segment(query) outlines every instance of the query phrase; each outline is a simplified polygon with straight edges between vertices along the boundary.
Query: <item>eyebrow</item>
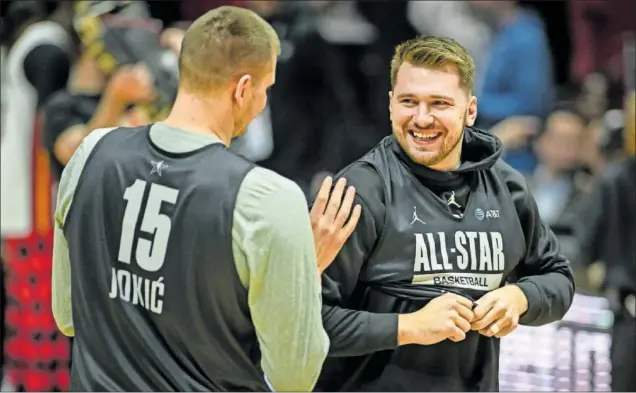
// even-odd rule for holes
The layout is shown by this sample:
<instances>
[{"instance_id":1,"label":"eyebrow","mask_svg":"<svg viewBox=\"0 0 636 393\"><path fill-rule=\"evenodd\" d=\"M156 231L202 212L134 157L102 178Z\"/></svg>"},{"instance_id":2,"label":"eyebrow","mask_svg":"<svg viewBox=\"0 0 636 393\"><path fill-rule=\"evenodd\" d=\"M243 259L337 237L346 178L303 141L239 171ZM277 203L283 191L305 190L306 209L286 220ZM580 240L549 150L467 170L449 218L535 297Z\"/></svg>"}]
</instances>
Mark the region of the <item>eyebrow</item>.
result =
<instances>
[{"instance_id":1,"label":"eyebrow","mask_svg":"<svg viewBox=\"0 0 636 393\"><path fill-rule=\"evenodd\" d=\"M433 99L434 99L450 101L450 102L454 102L454 99L450 97L442 95L433 95L429 97Z\"/></svg>"},{"instance_id":2,"label":"eyebrow","mask_svg":"<svg viewBox=\"0 0 636 393\"><path fill-rule=\"evenodd\" d=\"M428 97L428 98L436 100L444 100L453 103L456 101L452 98L447 96L441 95L432 95ZM417 94L407 93L402 93L397 96L397 99L405 98L410 97L415 97L416 95Z\"/></svg>"}]
</instances>

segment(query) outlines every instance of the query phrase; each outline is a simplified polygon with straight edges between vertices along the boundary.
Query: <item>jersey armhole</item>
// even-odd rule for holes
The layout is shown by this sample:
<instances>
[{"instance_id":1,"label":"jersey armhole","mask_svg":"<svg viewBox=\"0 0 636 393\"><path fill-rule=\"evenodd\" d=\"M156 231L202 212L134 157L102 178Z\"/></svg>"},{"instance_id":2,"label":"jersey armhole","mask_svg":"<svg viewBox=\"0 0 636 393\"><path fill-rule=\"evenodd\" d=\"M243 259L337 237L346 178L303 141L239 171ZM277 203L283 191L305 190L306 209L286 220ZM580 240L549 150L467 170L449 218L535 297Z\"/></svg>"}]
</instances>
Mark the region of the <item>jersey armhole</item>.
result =
<instances>
[{"instance_id":1,"label":"jersey armhole","mask_svg":"<svg viewBox=\"0 0 636 393\"><path fill-rule=\"evenodd\" d=\"M93 147L86 158L80 174L76 185L73 191L73 196L71 199L70 205L64 219L63 225L62 229L64 234L66 234L66 230L69 220L72 215L75 205L74 201L76 196L82 185L86 177L85 175L86 171L92 160L96 151L98 151L103 140L113 134L113 132L116 128L114 129L110 129L108 133L100 138Z\"/></svg>"}]
</instances>

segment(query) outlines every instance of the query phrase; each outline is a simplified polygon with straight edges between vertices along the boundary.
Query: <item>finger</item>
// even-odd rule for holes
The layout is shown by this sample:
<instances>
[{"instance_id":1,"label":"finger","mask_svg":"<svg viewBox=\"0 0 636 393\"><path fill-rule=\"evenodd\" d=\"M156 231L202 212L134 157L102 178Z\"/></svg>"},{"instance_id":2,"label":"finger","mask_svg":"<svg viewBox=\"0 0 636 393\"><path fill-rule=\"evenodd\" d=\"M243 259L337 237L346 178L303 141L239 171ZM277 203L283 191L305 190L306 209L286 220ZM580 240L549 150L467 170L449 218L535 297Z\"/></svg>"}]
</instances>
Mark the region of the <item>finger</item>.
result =
<instances>
[{"instance_id":1,"label":"finger","mask_svg":"<svg viewBox=\"0 0 636 393\"><path fill-rule=\"evenodd\" d=\"M472 324L472 330L480 330L485 328L502 317L503 317L506 311L506 307L500 303L496 303L486 314L483 318L479 319L475 319Z\"/></svg>"},{"instance_id":2,"label":"finger","mask_svg":"<svg viewBox=\"0 0 636 393\"><path fill-rule=\"evenodd\" d=\"M455 307L455 309L461 318L469 322L470 324L474 319L474 314L472 310L468 307L466 307L464 303L458 303L457 307Z\"/></svg>"},{"instance_id":3,"label":"finger","mask_svg":"<svg viewBox=\"0 0 636 393\"><path fill-rule=\"evenodd\" d=\"M480 330L481 334L486 335L484 336L492 337L492 336L500 331L500 327L499 326L496 322L484 329Z\"/></svg>"},{"instance_id":4,"label":"finger","mask_svg":"<svg viewBox=\"0 0 636 393\"><path fill-rule=\"evenodd\" d=\"M499 333L504 329L508 328L510 325L510 320L502 318L495 321L485 328L479 330L480 334L490 337L494 336Z\"/></svg>"},{"instance_id":5,"label":"finger","mask_svg":"<svg viewBox=\"0 0 636 393\"><path fill-rule=\"evenodd\" d=\"M341 177L336 184L336 185L331 193L324 216L327 220L327 222L332 223L334 220L341 204L344 191L346 184L346 179Z\"/></svg>"},{"instance_id":6,"label":"finger","mask_svg":"<svg viewBox=\"0 0 636 393\"><path fill-rule=\"evenodd\" d=\"M453 320L458 328L459 328L464 332L471 330L471 325L469 321L465 319L458 313L453 317Z\"/></svg>"},{"instance_id":7,"label":"finger","mask_svg":"<svg viewBox=\"0 0 636 393\"><path fill-rule=\"evenodd\" d=\"M505 336L509 334L515 330L518 326L519 315L515 315L508 319L509 322L501 327L500 331L494 334L495 337L500 338Z\"/></svg>"},{"instance_id":8,"label":"finger","mask_svg":"<svg viewBox=\"0 0 636 393\"><path fill-rule=\"evenodd\" d=\"M451 297L456 300L457 303L467 309L470 310L472 309L473 303L471 300L465 297L452 293L448 293L443 296L447 296Z\"/></svg>"},{"instance_id":9,"label":"finger","mask_svg":"<svg viewBox=\"0 0 636 393\"><path fill-rule=\"evenodd\" d=\"M336 217L335 222L336 228L341 229L344 225L351 211L351 208L353 204L355 196L355 187L351 186L347 189L346 193Z\"/></svg>"},{"instance_id":10,"label":"finger","mask_svg":"<svg viewBox=\"0 0 636 393\"><path fill-rule=\"evenodd\" d=\"M460 327L455 326L452 330L450 335L448 337L451 341L458 342L464 340L466 337L466 333L459 328Z\"/></svg>"},{"instance_id":11,"label":"finger","mask_svg":"<svg viewBox=\"0 0 636 393\"><path fill-rule=\"evenodd\" d=\"M505 328L501 329L498 333L494 335L497 338L502 338L508 335L514 331L515 329L516 331L516 326L514 326L510 324Z\"/></svg>"},{"instance_id":12,"label":"finger","mask_svg":"<svg viewBox=\"0 0 636 393\"><path fill-rule=\"evenodd\" d=\"M355 229L357 225L361 215L361 205L356 205L353 210L353 211L349 220L345 226L342 231L343 235L344 236L348 239Z\"/></svg>"},{"instance_id":13,"label":"finger","mask_svg":"<svg viewBox=\"0 0 636 393\"><path fill-rule=\"evenodd\" d=\"M312 219L316 219L321 216L324 212L328 201L333 179L328 175L323 181L321 186L318 192L312 208L310 215Z\"/></svg>"},{"instance_id":14,"label":"finger","mask_svg":"<svg viewBox=\"0 0 636 393\"><path fill-rule=\"evenodd\" d=\"M476 321L481 319L489 312L493 305L495 301L495 297L489 295L494 292L485 295L475 302L477 305L473 310L475 317Z\"/></svg>"}]
</instances>

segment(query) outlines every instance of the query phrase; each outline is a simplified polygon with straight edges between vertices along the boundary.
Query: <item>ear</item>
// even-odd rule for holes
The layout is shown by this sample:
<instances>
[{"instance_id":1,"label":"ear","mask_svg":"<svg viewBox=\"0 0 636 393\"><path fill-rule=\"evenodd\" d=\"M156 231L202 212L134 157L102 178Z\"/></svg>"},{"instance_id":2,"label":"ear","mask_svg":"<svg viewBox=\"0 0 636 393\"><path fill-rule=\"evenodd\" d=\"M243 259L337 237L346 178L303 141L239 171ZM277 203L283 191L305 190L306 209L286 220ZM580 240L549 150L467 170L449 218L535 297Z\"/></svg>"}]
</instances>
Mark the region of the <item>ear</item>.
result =
<instances>
[{"instance_id":1,"label":"ear","mask_svg":"<svg viewBox=\"0 0 636 393\"><path fill-rule=\"evenodd\" d=\"M391 116L392 114L392 102L393 92L391 91L390 90L388 94L389 96L389 110Z\"/></svg>"},{"instance_id":2,"label":"ear","mask_svg":"<svg viewBox=\"0 0 636 393\"><path fill-rule=\"evenodd\" d=\"M474 126L477 115L477 98L473 95L469 100L467 107L466 120L466 126Z\"/></svg>"},{"instance_id":3,"label":"ear","mask_svg":"<svg viewBox=\"0 0 636 393\"><path fill-rule=\"evenodd\" d=\"M249 97L252 87L252 83L253 83L251 75L243 75L237 83L236 88L234 94L234 98L238 105L242 106Z\"/></svg>"}]
</instances>

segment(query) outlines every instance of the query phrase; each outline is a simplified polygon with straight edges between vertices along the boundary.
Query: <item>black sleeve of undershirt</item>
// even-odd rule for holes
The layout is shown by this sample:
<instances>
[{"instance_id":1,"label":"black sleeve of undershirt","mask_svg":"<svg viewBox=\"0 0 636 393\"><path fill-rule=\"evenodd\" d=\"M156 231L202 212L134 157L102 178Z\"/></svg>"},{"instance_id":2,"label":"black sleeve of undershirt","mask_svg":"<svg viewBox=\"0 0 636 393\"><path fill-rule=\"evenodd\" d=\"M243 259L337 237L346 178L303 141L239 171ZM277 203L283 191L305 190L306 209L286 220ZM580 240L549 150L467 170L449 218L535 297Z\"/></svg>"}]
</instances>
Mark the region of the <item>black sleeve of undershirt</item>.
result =
<instances>
[{"instance_id":1,"label":"black sleeve of undershirt","mask_svg":"<svg viewBox=\"0 0 636 393\"><path fill-rule=\"evenodd\" d=\"M523 260L517 265L514 274L517 278L517 284L526 295L528 302L528 309L520 318L519 323L524 325L539 326L562 319L571 306L575 290L574 276L568 260L561 252L558 240L550 228L540 217L536 203L522 175L505 164L498 163L507 186L513 199L524 235L526 246L526 253Z\"/></svg>"},{"instance_id":2,"label":"black sleeve of undershirt","mask_svg":"<svg viewBox=\"0 0 636 393\"><path fill-rule=\"evenodd\" d=\"M330 348L329 355L333 357L356 356L397 348L398 320L397 314L384 314L355 310L348 300L357 285L360 272L366 260L370 256L381 233L385 215L384 194L382 182L377 172L369 164L356 162L335 176L334 183L341 177L345 177L349 185L356 186L356 204L360 204L362 209L361 217L354 232L345 244L333 263L324 272L322 278L323 307L322 311L324 327L330 338Z\"/></svg>"},{"instance_id":3,"label":"black sleeve of undershirt","mask_svg":"<svg viewBox=\"0 0 636 393\"><path fill-rule=\"evenodd\" d=\"M52 159L54 159L53 168L54 172L61 172L55 174L60 175L63 168L62 164L57 158L55 154L55 145L58 139L63 132L73 126L85 124L87 120L80 115L75 109L78 103L76 98L65 90L59 90L52 95L42 106L42 123L41 127L43 136L44 145L48 151Z\"/></svg>"},{"instance_id":4,"label":"black sleeve of undershirt","mask_svg":"<svg viewBox=\"0 0 636 393\"><path fill-rule=\"evenodd\" d=\"M35 47L25 58L24 65L24 69L25 75L30 84L34 87L38 95L38 108L55 92L65 88L68 80L70 68L70 60L68 54L63 50L57 46L50 44L46 44Z\"/></svg>"}]
</instances>

